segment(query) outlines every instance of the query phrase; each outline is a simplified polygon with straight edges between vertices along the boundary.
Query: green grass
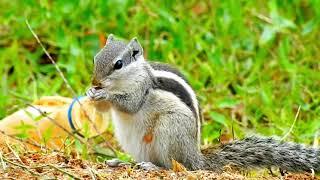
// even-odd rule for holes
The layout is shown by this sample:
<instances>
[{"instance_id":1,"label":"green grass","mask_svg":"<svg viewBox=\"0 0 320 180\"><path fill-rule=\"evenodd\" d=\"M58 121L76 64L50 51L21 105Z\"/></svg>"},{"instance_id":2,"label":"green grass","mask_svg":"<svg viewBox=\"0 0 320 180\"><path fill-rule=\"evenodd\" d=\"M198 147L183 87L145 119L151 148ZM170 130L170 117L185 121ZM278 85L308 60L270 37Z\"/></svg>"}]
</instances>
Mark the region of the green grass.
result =
<instances>
[{"instance_id":1,"label":"green grass","mask_svg":"<svg viewBox=\"0 0 320 180\"><path fill-rule=\"evenodd\" d=\"M203 139L207 142L216 142L220 133L231 135L233 127L236 138L252 134L260 134L268 136L283 136L289 131L300 105L301 111L288 140L311 144L320 126L320 0L238 1L231 0L221 1L180 1L176 3L172 1L123 0L113 1L72 1L62 0L48 1L44 0L36 1L29 0L25 1L4 0L0 1L0 72L2 76L0 90L0 118L5 117L30 101L44 95L55 95L72 96L30 32L25 23L26 18L61 68L72 86L78 94L83 94L90 83L93 56L98 51L102 38L113 32L118 38L129 39L136 35L144 47L148 59L161 61L176 65L187 77L196 91L203 109L205 120L203 130Z\"/></svg>"}]
</instances>

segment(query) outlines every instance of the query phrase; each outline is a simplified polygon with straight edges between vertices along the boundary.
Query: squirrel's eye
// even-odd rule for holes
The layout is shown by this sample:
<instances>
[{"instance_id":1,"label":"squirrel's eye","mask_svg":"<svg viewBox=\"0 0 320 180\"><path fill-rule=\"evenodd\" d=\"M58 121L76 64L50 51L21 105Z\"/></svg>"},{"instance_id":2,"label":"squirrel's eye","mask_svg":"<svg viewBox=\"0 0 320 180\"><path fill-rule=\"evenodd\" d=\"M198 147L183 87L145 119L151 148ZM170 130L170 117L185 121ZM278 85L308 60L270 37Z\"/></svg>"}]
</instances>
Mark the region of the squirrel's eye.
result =
<instances>
[{"instance_id":1,"label":"squirrel's eye","mask_svg":"<svg viewBox=\"0 0 320 180\"><path fill-rule=\"evenodd\" d=\"M114 65L114 69L121 69L123 65L123 64L122 60L120 60L116 61L116 63Z\"/></svg>"}]
</instances>

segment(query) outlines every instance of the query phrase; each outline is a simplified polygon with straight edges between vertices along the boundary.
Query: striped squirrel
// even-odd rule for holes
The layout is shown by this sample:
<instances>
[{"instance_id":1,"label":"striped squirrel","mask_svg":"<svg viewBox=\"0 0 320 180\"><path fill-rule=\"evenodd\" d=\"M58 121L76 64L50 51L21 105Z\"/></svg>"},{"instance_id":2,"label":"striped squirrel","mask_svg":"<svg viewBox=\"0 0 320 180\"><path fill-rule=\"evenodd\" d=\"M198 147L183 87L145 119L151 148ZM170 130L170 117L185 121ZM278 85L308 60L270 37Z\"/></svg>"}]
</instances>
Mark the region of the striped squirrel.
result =
<instances>
[{"instance_id":1,"label":"striped squirrel","mask_svg":"<svg viewBox=\"0 0 320 180\"><path fill-rule=\"evenodd\" d=\"M129 43L115 39L113 35L109 35L106 44L94 58L94 71L92 83L92 87L87 91L87 95L96 101L105 101L111 103L112 120L114 124L115 134L124 151L132 155L137 162L150 162L160 167L171 168L173 159L181 163L189 170L205 169L219 171L226 165L232 165L241 168L254 168L275 166L288 171L320 171L320 150L292 143L279 142L271 138L249 137L242 140L237 140L227 144L222 144L219 148L200 150L200 112L198 103L195 93L183 75L169 65L144 61L143 49L137 39L133 38Z\"/></svg>"}]
</instances>

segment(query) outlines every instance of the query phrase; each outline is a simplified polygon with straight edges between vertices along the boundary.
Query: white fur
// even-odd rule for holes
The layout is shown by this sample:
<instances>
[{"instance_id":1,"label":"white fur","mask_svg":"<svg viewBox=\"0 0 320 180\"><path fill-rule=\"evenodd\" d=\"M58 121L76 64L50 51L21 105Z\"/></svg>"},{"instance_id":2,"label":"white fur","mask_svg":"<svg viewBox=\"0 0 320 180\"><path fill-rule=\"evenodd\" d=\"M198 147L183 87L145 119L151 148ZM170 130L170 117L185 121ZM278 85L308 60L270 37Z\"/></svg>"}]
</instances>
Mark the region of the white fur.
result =
<instances>
[{"instance_id":1,"label":"white fur","mask_svg":"<svg viewBox=\"0 0 320 180\"><path fill-rule=\"evenodd\" d=\"M131 154L137 162L146 161L152 161L152 156L151 151L152 147L151 144L147 144L143 143L143 137L147 134L144 123L147 121L146 111L143 107L139 112L133 114L129 114L124 112L118 111L116 108L112 108L111 112L112 114L112 119L114 124L116 137L123 149ZM141 87L141 83L136 83L137 80L142 82L145 80L143 76L147 76L141 73L140 68L143 67L141 63L145 63L144 58L141 56L136 59L138 60L131 63L120 71L115 72L111 75L117 79L117 83L111 83L112 86L111 89L123 89L124 87L129 91L134 92Z\"/></svg>"},{"instance_id":2,"label":"white fur","mask_svg":"<svg viewBox=\"0 0 320 180\"><path fill-rule=\"evenodd\" d=\"M167 164L171 163L166 161L170 160L167 153L162 151L169 149L168 144L163 142L168 142L171 140L166 138L166 135L173 130L168 128L173 120L166 116L162 119L158 119L158 122L153 132L154 138L151 143L147 144L143 141L143 137L148 133L148 126L150 122L150 115L154 113L158 113L163 114L168 109L187 115L192 115L192 113L186 105L176 96L170 92L165 91L161 90L155 90L150 92L148 99L140 110L140 111L134 114L130 114L119 111L115 108L112 108L112 120L114 125L114 129L116 137L123 149L125 151L132 155L137 162L147 161L154 162L159 162ZM161 139L157 139L158 137L162 137Z\"/></svg>"},{"instance_id":3,"label":"white fur","mask_svg":"<svg viewBox=\"0 0 320 180\"><path fill-rule=\"evenodd\" d=\"M141 123L145 117L140 113L132 114L134 115L130 114L123 113L112 108L112 119L114 124L115 132L116 137L124 151L125 151L131 154L137 162L141 162L144 161L146 162L151 161L150 156L148 152L150 152L150 147L147 146L142 142L144 134L145 136L146 130L141 127L144 127Z\"/></svg>"}]
</instances>

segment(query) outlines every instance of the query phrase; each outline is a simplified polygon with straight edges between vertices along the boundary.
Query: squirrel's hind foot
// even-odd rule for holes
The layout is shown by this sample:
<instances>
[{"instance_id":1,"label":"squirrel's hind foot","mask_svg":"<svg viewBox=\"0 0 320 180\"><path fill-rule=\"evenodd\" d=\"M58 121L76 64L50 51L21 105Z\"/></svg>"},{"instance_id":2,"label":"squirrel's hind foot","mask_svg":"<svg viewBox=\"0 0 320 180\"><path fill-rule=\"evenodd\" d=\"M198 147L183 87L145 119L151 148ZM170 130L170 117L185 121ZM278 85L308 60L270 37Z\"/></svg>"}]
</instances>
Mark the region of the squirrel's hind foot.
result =
<instances>
[{"instance_id":1,"label":"squirrel's hind foot","mask_svg":"<svg viewBox=\"0 0 320 180\"><path fill-rule=\"evenodd\" d=\"M140 169L148 171L155 171L160 170L160 167L159 167L155 165L151 162L139 162L141 163L137 163L136 166L137 167Z\"/></svg>"}]
</instances>

